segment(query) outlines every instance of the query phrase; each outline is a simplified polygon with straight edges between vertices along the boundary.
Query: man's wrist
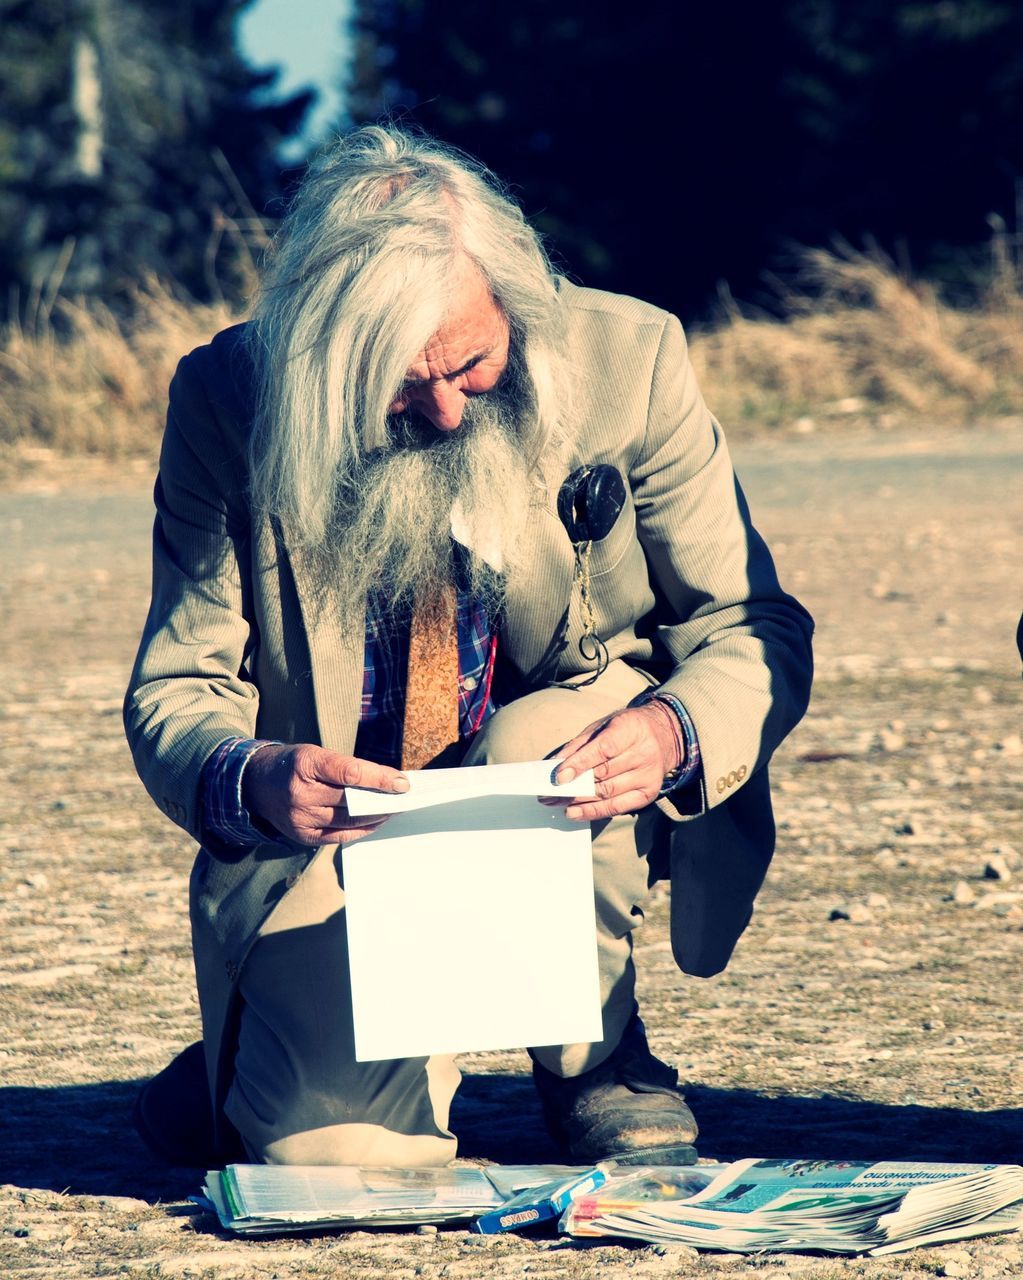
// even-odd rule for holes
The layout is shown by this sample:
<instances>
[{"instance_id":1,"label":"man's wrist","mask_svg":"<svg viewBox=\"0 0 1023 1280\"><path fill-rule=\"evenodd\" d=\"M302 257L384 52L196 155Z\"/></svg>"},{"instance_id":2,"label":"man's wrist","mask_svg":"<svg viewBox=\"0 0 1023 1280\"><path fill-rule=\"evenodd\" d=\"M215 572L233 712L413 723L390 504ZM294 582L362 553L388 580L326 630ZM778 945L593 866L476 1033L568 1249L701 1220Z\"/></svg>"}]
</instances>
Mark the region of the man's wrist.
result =
<instances>
[{"instance_id":1,"label":"man's wrist","mask_svg":"<svg viewBox=\"0 0 1023 1280\"><path fill-rule=\"evenodd\" d=\"M223 741L207 762L203 772L202 823L204 830L228 845L253 846L274 837L248 809L243 798L243 783L249 763L255 755L268 746L283 745L271 740L233 738Z\"/></svg>"},{"instance_id":2,"label":"man's wrist","mask_svg":"<svg viewBox=\"0 0 1023 1280\"><path fill-rule=\"evenodd\" d=\"M663 797L674 790L687 784L699 772L701 761L698 739L692 720L681 701L672 694L659 689L650 689L631 701L632 706L654 706L669 719L678 744L678 766L665 774L659 795Z\"/></svg>"},{"instance_id":3,"label":"man's wrist","mask_svg":"<svg viewBox=\"0 0 1023 1280\"><path fill-rule=\"evenodd\" d=\"M668 729L671 744L664 762L666 766L663 771L665 782L672 778L677 779L685 762L685 747L677 717L671 707L660 698L652 698L641 705L655 712L659 719Z\"/></svg>"},{"instance_id":4,"label":"man's wrist","mask_svg":"<svg viewBox=\"0 0 1023 1280\"><path fill-rule=\"evenodd\" d=\"M276 740L265 740L245 760L239 780L239 797L248 822L253 829L261 834L261 838L278 841L284 839L283 835L263 813L257 803L257 797L261 792L265 794L264 783L272 774L275 761L288 752L288 746Z\"/></svg>"}]
</instances>

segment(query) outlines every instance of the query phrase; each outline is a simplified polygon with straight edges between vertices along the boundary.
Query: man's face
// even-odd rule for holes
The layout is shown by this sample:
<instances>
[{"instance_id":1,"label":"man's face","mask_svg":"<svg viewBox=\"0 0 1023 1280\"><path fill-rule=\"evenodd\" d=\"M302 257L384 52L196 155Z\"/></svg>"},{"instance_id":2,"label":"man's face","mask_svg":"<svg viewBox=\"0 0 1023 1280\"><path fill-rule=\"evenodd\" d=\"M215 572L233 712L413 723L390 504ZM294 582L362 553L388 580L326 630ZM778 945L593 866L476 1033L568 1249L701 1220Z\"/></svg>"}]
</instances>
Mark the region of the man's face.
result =
<instances>
[{"instance_id":1,"label":"man's face","mask_svg":"<svg viewBox=\"0 0 1023 1280\"><path fill-rule=\"evenodd\" d=\"M389 407L389 413L396 415L409 411L424 418L440 432L454 432L461 423L467 398L494 390L508 366L510 336L508 323L479 272L468 260L461 260L452 307L441 326L410 365L398 396Z\"/></svg>"}]
</instances>

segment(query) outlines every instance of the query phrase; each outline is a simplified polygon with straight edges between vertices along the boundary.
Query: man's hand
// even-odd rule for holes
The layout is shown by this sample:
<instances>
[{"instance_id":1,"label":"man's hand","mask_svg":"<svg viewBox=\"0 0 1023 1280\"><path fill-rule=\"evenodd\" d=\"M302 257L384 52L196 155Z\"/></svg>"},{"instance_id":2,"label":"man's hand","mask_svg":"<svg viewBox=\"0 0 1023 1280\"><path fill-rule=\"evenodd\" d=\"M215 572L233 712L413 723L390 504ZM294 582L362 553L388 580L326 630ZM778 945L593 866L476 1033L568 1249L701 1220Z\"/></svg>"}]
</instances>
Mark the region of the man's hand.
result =
<instances>
[{"instance_id":1,"label":"man's hand","mask_svg":"<svg viewBox=\"0 0 1023 1280\"><path fill-rule=\"evenodd\" d=\"M564 756L555 778L556 783L569 782L585 770L593 767L597 800L576 799L570 802L565 811L570 820L593 821L640 810L657 798L667 774L679 765L679 739L667 717L673 714L669 708L652 703L638 707L623 709L588 726L554 754Z\"/></svg>"},{"instance_id":2,"label":"man's hand","mask_svg":"<svg viewBox=\"0 0 1023 1280\"><path fill-rule=\"evenodd\" d=\"M267 823L286 838L304 844L313 845L350 842L371 833L385 821L387 815L352 818L347 813L345 786L357 786L390 792L406 792L410 783L398 770L308 744L267 746L256 752L246 764L242 779L242 800L250 815Z\"/></svg>"}]
</instances>

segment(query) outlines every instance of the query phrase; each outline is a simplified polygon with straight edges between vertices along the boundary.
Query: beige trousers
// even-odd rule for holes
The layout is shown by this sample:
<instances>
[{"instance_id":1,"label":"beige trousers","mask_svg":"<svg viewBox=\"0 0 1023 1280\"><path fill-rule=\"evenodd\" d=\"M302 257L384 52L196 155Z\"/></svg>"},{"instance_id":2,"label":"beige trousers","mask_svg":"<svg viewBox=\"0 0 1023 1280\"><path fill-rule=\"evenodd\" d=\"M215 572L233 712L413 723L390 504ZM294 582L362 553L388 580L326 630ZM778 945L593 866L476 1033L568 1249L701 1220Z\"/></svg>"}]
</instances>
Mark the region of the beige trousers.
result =
<instances>
[{"instance_id":1,"label":"beige trousers","mask_svg":"<svg viewBox=\"0 0 1023 1280\"><path fill-rule=\"evenodd\" d=\"M456 1139L448 1130L449 1109L461 1075L450 1056L363 1063L355 1062L343 894L338 875L340 851L326 845L266 922L239 981L243 1004L234 1079L225 1109L255 1159L277 1164L444 1165L456 1155ZM631 932L643 920L642 903L649 888L648 850L638 847L635 816L627 815L593 825L595 900L604 1033L601 1042L533 1049L534 1057L555 1073L570 1077L598 1064L616 1047L635 1004ZM588 724L622 707L650 684L646 677L616 660L594 684L581 688L554 687L532 693L499 710L483 727L464 756L465 765L542 759Z\"/></svg>"}]
</instances>

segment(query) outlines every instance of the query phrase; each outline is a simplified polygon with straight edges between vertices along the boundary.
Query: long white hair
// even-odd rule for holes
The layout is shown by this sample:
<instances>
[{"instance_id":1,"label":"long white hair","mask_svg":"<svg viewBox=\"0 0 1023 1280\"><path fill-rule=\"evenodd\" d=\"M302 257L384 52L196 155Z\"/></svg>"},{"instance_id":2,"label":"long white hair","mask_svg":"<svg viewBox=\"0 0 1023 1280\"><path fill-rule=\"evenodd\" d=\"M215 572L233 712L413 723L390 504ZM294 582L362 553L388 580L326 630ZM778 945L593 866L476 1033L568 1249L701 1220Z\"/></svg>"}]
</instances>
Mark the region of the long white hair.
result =
<instances>
[{"instance_id":1,"label":"long white hair","mask_svg":"<svg viewBox=\"0 0 1023 1280\"><path fill-rule=\"evenodd\" d=\"M275 240L249 331L257 379L254 429L249 453L253 508L287 522L301 549L315 551L326 540L339 509L358 500L365 459L389 445L388 412L413 358L440 326L449 307L456 260L466 254L479 270L508 321L522 395L516 436L528 468L534 469L555 437L566 405L561 318L551 266L537 236L490 172L467 157L426 137L392 127L370 126L350 132L314 161Z\"/></svg>"}]
</instances>

